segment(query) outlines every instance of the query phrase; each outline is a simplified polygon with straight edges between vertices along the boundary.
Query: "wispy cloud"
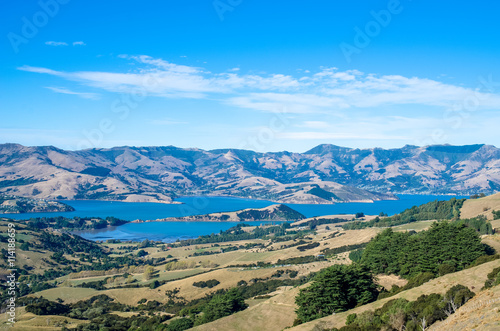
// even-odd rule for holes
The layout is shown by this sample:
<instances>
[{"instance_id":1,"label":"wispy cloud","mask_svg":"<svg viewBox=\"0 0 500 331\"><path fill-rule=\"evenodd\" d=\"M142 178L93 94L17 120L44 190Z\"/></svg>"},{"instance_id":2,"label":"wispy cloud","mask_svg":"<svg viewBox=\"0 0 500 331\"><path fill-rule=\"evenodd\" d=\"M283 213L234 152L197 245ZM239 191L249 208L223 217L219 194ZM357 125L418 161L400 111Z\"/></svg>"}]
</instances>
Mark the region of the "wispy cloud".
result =
<instances>
[{"instance_id":1,"label":"wispy cloud","mask_svg":"<svg viewBox=\"0 0 500 331\"><path fill-rule=\"evenodd\" d=\"M181 65L144 55L136 56L122 55L118 57L134 61L140 65L132 72L82 71L74 72L53 70L48 68L25 66L18 68L20 70L56 76L106 91L124 93L145 92L153 96L169 98L199 98L216 99L223 103L236 107L270 112L283 111L294 113L328 113L343 112L347 109L369 109L379 107L397 105L415 105L450 108L464 103L470 95L480 100L479 109L500 109L500 95L444 83L426 78L406 77L399 75L386 75L366 74L357 70L340 71L336 68L322 68L314 73L303 72L300 77L280 74L240 74L233 69L224 72L214 73L200 67Z\"/></svg>"},{"instance_id":2,"label":"wispy cloud","mask_svg":"<svg viewBox=\"0 0 500 331\"><path fill-rule=\"evenodd\" d=\"M49 46L68 46L70 45L66 42L58 41L46 41L45 44ZM75 41L71 43L74 46L86 46L86 43L82 41Z\"/></svg>"},{"instance_id":3,"label":"wispy cloud","mask_svg":"<svg viewBox=\"0 0 500 331\"><path fill-rule=\"evenodd\" d=\"M48 41L46 41L45 44L49 46L67 46L69 45L65 42Z\"/></svg>"},{"instance_id":4,"label":"wispy cloud","mask_svg":"<svg viewBox=\"0 0 500 331\"><path fill-rule=\"evenodd\" d=\"M100 95L95 93L79 92L75 92L63 87L45 87L48 89L53 91L54 92L63 94L74 95L86 99L91 99L95 100L99 99Z\"/></svg>"},{"instance_id":5,"label":"wispy cloud","mask_svg":"<svg viewBox=\"0 0 500 331\"><path fill-rule=\"evenodd\" d=\"M303 123L296 126L300 127L316 129L323 129L331 127L331 126L328 122L322 121L306 121Z\"/></svg>"}]
</instances>

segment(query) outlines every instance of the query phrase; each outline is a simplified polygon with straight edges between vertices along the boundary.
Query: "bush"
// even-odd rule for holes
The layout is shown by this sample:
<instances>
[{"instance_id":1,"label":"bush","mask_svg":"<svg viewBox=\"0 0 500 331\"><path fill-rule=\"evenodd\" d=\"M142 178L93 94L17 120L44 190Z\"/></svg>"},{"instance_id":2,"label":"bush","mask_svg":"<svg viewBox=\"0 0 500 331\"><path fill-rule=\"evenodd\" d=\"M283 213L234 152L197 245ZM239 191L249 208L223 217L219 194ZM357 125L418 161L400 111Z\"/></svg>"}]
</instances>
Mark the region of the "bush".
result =
<instances>
[{"instance_id":1,"label":"bush","mask_svg":"<svg viewBox=\"0 0 500 331\"><path fill-rule=\"evenodd\" d=\"M490 288L492 287L500 284L500 267L494 269L487 275L487 279L484 285L484 288Z\"/></svg>"},{"instance_id":2,"label":"bush","mask_svg":"<svg viewBox=\"0 0 500 331\"><path fill-rule=\"evenodd\" d=\"M148 251L147 253L146 251L141 249L141 251L140 249L137 253L137 256L140 257L146 256L148 255Z\"/></svg>"},{"instance_id":3,"label":"bush","mask_svg":"<svg viewBox=\"0 0 500 331\"><path fill-rule=\"evenodd\" d=\"M32 313L36 315L62 315L67 314L70 310L69 306L59 303L50 301L42 297L35 299L35 301L31 303L26 306L26 311Z\"/></svg>"},{"instance_id":4,"label":"bush","mask_svg":"<svg viewBox=\"0 0 500 331\"><path fill-rule=\"evenodd\" d=\"M351 324L356 320L357 316L357 314L353 313L355 314L352 314L348 315L346 321L346 325L350 325Z\"/></svg>"},{"instance_id":5,"label":"bush","mask_svg":"<svg viewBox=\"0 0 500 331\"><path fill-rule=\"evenodd\" d=\"M157 280L156 280L149 284L150 289L154 289L160 286L160 282Z\"/></svg>"},{"instance_id":6,"label":"bush","mask_svg":"<svg viewBox=\"0 0 500 331\"><path fill-rule=\"evenodd\" d=\"M311 243L301 246L296 247L298 250L302 252L306 250L312 249L319 246L321 244L317 242L313 243Z\"/></svg>"},{"instance_id":7,"label":"bush","mask_svg":"<svg viewBox=\"0 0 500 331\"><path fill-rule=\"evenodd\" d=\"M354 262L359 262L361 259L363 251L363 249L356 249L358 250L354 250L349 253L349 259Z\"/></svg>"},{"instance_id":8,"label":"bush","mask_svg":"<svg viewBox=\"0 0 500 331\"><path fill-rule=\"evenodd\" d=\"M456 269L455 268L453 265L445 263L442 263L438 268L438 272L439 276L443 276L443 275L455 272Z\"/></svg>"},{"instance_id":9,"label":"bush","mask_svg":"<svg viewBox=\"0 0 500 331\"><path fill-rule=\"evenodd\" d=\"M202 288L209 287L207 288L212 288L216 286L221 283L219 281L215 279L211 279L211 280L195 282L194 281L193 286Z\"/></svg>"},{"instance_id":10,"label":"bush","mask_svg":"<svg viewBox=\"0 0 500 331\"><path fill-rule=\"evenodd\" d=\"M176 319L170 322L167 326L167 331L183 331L191 328L195 325L194 324L193 320L189 318L179 318L181 319Z\"/></svg>"}]
</instances>

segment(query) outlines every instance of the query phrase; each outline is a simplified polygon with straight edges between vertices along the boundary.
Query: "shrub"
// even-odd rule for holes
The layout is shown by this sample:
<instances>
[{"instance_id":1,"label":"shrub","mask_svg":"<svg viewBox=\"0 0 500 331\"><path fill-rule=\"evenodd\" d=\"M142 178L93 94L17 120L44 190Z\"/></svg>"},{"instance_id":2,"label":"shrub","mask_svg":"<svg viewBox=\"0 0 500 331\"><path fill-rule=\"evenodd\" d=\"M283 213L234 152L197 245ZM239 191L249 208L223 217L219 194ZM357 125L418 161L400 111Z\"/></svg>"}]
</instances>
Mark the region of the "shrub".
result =
<instances>
[{"instance_id":1,"label":"shrub","mask_svg":"<svg viewBox=\"0 0 500 331\"><path fill-rule=\"evenodd\" d=\"M216 286L221 283L219 281L215 279L211 279L211 280L195 282L194 281L193 286L194 286L202 288L209 287L207 288L212 288Z\"/></svg>"},{"instance_id":2,"label":"shrub","mask_svg":"<svg viewBox=\"0 0 500 331\"><path fill-rule=\"evenodd\" d=\"M440 276L444 276L443 275L455 272L456 269L455 268L453 265L445 263L442 263L438 268L438 273Z\"/></svg>"},{"instance_id":3,"label":"shrub","mask_svg":"<svg viewBox=\"0 0 500 331\"><path fill-rule=\"evenodd\" d=\"M194 324L193 320L189 318L179 318L181 319L176 319L170 322L167 326L167 331L183 331L191 328L195 325Z\"/></svg>"}]
</instances>

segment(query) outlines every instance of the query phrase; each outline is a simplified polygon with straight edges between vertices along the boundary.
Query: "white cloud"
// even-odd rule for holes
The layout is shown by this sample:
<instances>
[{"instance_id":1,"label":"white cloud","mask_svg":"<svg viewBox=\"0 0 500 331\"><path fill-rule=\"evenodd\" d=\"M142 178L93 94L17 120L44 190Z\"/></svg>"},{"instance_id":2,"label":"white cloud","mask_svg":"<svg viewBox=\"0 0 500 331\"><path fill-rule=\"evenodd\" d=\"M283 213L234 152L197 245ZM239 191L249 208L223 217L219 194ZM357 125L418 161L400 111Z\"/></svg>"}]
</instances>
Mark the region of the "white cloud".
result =
<instances>
[{"instance_id":1,"label":"white cloud","mask_svg":"<svg viewBox=\"0 0 500 331\"><path fill-rule=\"evenodd\" d=\"M63 94L74 95L78 96L85 99L92 99L94 100L99 99L99 95L95 93L77 92L72 91L66 88L60 87L45 87L48 89L53 91L54 92Z\"/></svg>"},{"instance_id":2,"label":"white cloud","mask_svg":"<svg viewBox=\"0 0 500 331\"><path fill-rule=\"evenodd\" d=\"M310 132L288 132L278 133L277 137L282 139L299 140L344 140L351 139L355 140L359 139L366 140L370 140L374 139L381 140L404 140L408 138L404 136L387 135L381 134L368 134L361 132L342 133L328 132L318 132L312 131Z\"/></svg>"},{"instance_id":3,"label":"white cloud","mask_svg":"<svg viewBox=\"0 0 500 331\"><path fill-rule=\"evenodd\" d=\"M76 41L72 43L74 47L75 46L86 46L86 43L82 41Z\"/></svg>"},{"instance_id":4,"label":"white cloud","mask_svg":"<svg viewBox=\"0 0 500 331\"><path fill-rule=\"evenodd\" d=\"M305 122L297 126L301 127L317 129L323 129L331 127L329 126L331 125L327 122L323 121L305 121Z\"/></svg>"},{"instance_id":5,"label":"white cloud","mask_svg":"<svg viewBox=\"0 0 500 331\"><path fill-rule=\"evenodd\" d=\"M199 98L216 99L224 103L237 107L271 112L282 111L293 113L341 113L348 109L370 109L394 105L413 105L439 107L454 109L462 107L474 97L477 102L476 109L500 109L500 95L444 83L430 79L397 75L384 75L366 74L356 70L340 71L336 68L323 68L315 73L304 72L302 77L279 74L260 74L243 75L232 69L226 72L214 73L200 67L181 65L144 55L133 56L122 55L118 57L135 61L134 71L126 72L82 71L74 72L58 71L46 68L26 66L17 69L21 70L52 75L111 92L126 93L145 93L153 96L169 98Z\"/></svg>"},{"instance_id":6,"label":"white cloud","mask_svg":"<svg viewBox=\"0 0 500 331\"><path fill-rule=\"evenodd\" d=\"M67 46L69 45L65 42L48 41L46 41L45 44L51 46Z\"/></svg>"}]
</instances>

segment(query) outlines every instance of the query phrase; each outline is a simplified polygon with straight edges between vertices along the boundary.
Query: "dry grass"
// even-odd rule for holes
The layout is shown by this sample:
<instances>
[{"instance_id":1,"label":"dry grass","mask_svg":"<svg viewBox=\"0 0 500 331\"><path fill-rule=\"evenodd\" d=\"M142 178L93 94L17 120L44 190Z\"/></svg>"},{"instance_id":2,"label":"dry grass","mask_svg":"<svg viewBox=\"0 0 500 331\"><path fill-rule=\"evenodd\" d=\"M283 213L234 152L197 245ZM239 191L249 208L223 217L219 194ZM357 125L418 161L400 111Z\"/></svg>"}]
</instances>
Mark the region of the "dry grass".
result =
<instances>
[{"instance_id":1,"label":"dry grass","mask_svg":"<svg viewBox=\"0 0 500 331\"><path fill-rule=\"evenodd\" d=\"M385 288L387 290L391 290L391 288L395 285L401 287L407 284L408 282L407 280L400 277L396 275L387 275L381 274L376 276L376 283L381 286Z\"/></svg>"},{"instance_id":2,"label":"dry grass","mask_svg":"<svg viewBox=\"0 0 500 331\"><path fill-rule=\"evenodd\" d=\"M476 217L479 215L485 215L488 219L493 220L492 210L500 210L500 192L483 198L477 199L470 199L466 200L461 210L461 218L464 219Z\"/></svg>"},{"instance_id":3,"label":"dry grass","mask_svg":"<svg viewBox=\"0 0 500 331\"><path fill-rule=\"evenodd\" d=\"M500 234L497 234L493 235L483 236L482 241L482 243L484 243L494 248L497 254L500 254Z\"/></svg>"},{"instance_id":4,"label":"dry grass","mask_svg":"<svg viewBox=\"0 0 500 331\"><path fill-rule=\"evenodd\" d=\"M237 313L210 323L196 327L192 330L199 331L221 331L225 330L252 331L261 331L282 330L287 327L292 325L295 318L295 309L297 308L294 302L295 296L299 293L299 288L291 288L280 293L271 298Z\"/></svg>"},{"instance_id":5,"label":"dry grass","mask_svg":"<svg viewBox=\"0 0 500 331\"><path fill-rule=\"evenodd\" d=\"M53 301L59 298L63 300L65 304L66 303L74 303L84 299L90 298L90 297L101 294L100 292L94 289L89 288L67 287L59 287L55 288L37 292L29 296L41 297L42 296L47 299Z\"/></svg>"},{"instance_id":6,"label":"dry grass","mask_svg":"<svg viewBox=\"0 0 500 331\"><path fill-rule=\"evenodd\" d=\"M11 328L6 324L7 320L7 314L1 314L0 319L0 329L4 330L23 331L32 331L34 330L51 331L61 330L61 327L66 320L67 322L66 327L73 328L80 324L88 323L88 321L74 319L62 316L55 316L51 315L43 316L39 316L26 312L24 307L16 308L16 321Z\"/></svg>"},{"instance_id":7,"label":"dry grass","mask_svg":"<svg viewBox=\"0 0 500 331\"><path fill-rule=\"evenodd\" d=\"M428 330L441 331L469 330L484 331L493 331L500 330L500 286L495 287L481 292L462 307L454 314L442 322L438 322L432 325Z\"/></svg>"},{"instance_id":8,"label":"dry grass","mask_svg":"<svg viewBox=\"0 0 500 331\"><path fill-rule=\"evenodd\" d=\"M436 222L436 220L425 220L427 221L422 221L414 222L397 226L391 228L395 231L418 231L416 232L427 230L432 224Z\"/></svg>"}]
</instances>

